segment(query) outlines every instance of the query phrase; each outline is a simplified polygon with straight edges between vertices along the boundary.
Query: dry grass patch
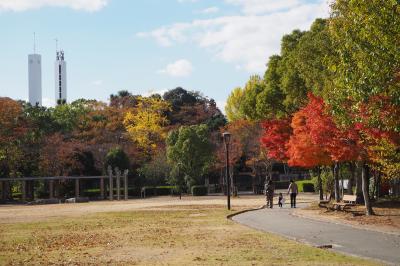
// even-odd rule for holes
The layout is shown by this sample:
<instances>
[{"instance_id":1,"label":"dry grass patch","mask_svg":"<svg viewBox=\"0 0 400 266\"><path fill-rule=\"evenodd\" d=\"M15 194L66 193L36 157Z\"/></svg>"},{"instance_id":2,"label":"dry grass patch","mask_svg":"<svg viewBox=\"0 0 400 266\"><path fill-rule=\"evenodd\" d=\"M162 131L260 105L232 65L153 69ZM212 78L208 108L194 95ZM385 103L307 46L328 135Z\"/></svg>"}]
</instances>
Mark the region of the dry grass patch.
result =
<instances>
[{"instance_id":1,"label":"dry grass patch","mask_svg":"<svg viewBox=\"0 0 400 266\"><path fill-rule=\"evenodd\" d=\"M297 211L301 215L329 220L340 221L350 224L383 231L399 233L400 235L400 201L393 201L383 200L379 202L373 203L373 209L376 215L370 216L365 216L365 205L360 205L352 206L344 211L337 211L319 207L318 203L314 203L308 207Z\"/></svg>"},{"instance_id":2,"label":"dry grass patch","mask_svg":"<svg viewBox=\"0 0 400 266\"><path fill-rule=\"evenodd\" d=\"M273 235L259 232L235 223L225 218L228 213L223 207L208 208L203 206L192 206L189 211L186 205L184 210L160 210L102 213L94 214L78 218L60 219L42 222L9 224L0 224L0 265L46 265L50 264L89 265L109 264L118 265L152 265L156 264L169 265L228 265L376 265L375 263L311 247Z\"/></svg>"}]
</instances>

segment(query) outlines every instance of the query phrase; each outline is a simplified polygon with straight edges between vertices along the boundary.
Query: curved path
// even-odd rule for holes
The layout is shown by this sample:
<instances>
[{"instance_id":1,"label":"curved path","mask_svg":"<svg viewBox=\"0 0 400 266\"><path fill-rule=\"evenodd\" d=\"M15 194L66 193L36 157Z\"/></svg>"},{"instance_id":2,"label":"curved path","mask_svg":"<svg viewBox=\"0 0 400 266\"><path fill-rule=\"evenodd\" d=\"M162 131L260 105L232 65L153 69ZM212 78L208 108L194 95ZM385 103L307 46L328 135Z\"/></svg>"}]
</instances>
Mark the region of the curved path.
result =
<instances>
[{"instance_id":1,"label":"curved path","mask_svg":"<svg viewBox=\"0 0 400 266\"><path fill-rule=\"evenodd\" d=\"M256 229L277 234L315 246L328 245L332 245L332 249L341 252L358 256L376 259L391 264L400 265L400 236L396 235L361 229L346 225L314 220L300 217L292 215L293 209L288 208L286 204L285 208L280 209L274 206L274 209L264 209L246 212L232 217L234 221Z\"/></svg>"}]
</instances>

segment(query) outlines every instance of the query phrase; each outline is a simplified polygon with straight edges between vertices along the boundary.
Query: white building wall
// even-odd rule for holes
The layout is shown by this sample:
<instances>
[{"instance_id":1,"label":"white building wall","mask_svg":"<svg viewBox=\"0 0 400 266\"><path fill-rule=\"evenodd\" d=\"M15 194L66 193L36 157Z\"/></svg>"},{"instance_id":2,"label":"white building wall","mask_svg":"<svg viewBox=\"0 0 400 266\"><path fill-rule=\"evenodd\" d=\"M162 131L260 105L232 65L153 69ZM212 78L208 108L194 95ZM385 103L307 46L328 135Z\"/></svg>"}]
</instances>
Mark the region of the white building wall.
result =
<instances>
[{"instance_id":1,"label":"white building wall","mask_svg":"<svg viewBox=\"0 0 400 266\"><path fill-rule=\"evenodd\" d=\"M42 82L41 61L41 55L37 54L32 54L28 55L28 63L29 95L29 101L32 106L34 106L38 104L40 107L42 104Z\"/></svg>"},{"instance_id":2,"label":"white building wall","mask_svg":"<svg viewBox=\"0 0 400 266\"><path fill-rule=\"evenodd\" d=\"M66 61L62 60L56 60L55 65L55 99L56 105L60 100L66 102L67 100L67 80L66 65Z\"/></svg>"}]
</instances>

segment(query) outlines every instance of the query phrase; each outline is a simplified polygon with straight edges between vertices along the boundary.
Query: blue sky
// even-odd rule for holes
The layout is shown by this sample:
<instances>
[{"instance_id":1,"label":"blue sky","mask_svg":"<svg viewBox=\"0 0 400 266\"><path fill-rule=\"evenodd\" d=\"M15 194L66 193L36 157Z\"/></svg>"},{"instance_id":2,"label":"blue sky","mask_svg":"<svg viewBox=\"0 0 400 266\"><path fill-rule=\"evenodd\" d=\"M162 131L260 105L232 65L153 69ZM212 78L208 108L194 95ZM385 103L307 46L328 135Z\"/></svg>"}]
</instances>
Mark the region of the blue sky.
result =
<instances>
[{"instance_id":1,"label":"blue sky","mask_svg":"<svg viewBox=\"0 0 400 266\"><path fill-rule=\"evenodd\" d=\"M110 94L125 89L135 94L148 94L152 92L161 92L180 86L186 89L200 91L205 95L215 99L221 108L233 87L243 86L250 75L263 73L269 56L279 52L279 46L282 35L296 28L307 29L315 18L328 16L328 3L324 0L125 0L0 0L0 95L18 99L28 99L27 55L33 51L33 32L36 32L38 52L42 55L43 104L48 105L54 104L54 82L55 38L59 38L59 47L65 50L67 64L68 86L68 101L83 98L107 101Z\"/></svg>"}]
</instances>

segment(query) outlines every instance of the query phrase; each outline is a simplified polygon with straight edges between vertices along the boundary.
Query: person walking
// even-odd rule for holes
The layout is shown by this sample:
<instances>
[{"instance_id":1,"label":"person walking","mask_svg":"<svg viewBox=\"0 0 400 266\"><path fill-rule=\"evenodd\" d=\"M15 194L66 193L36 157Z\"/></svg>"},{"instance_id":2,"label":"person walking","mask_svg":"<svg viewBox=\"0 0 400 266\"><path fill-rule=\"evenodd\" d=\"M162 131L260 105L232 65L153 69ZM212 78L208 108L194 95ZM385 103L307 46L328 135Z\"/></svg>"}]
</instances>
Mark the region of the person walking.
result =
<instances>
[{"instance_id":1,"label":"person walking","mask_svg":"<svg viewBox=\"0 0 400 266\"><path fill-rule=\"evenodd\" d=\"M298 193L298 187L296 183L295 183L293 179L291 179L287 194L290 195L291 208L296 208L296 197Z\"/></svg>"},{"instance_id":2,"label":"person walking","mask_svg":"<svg viewBox=\"0 0 400 266\"><path fill-rule=\"evenodd\" d=\"M265 185L265 194L267 202L267 204L266 206L270 208L273 208L273 199L275 187L272 181L273 180L269 180Z\"/></svg>"}]
</instances>

